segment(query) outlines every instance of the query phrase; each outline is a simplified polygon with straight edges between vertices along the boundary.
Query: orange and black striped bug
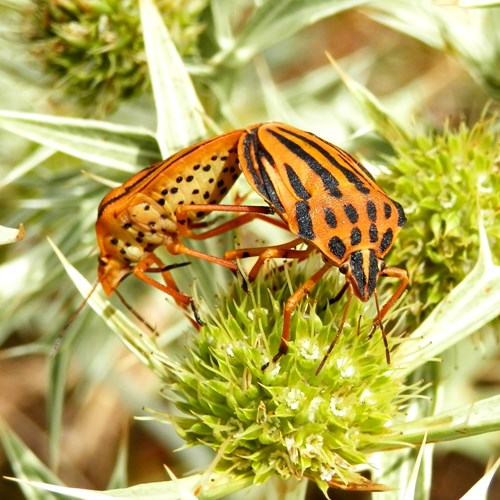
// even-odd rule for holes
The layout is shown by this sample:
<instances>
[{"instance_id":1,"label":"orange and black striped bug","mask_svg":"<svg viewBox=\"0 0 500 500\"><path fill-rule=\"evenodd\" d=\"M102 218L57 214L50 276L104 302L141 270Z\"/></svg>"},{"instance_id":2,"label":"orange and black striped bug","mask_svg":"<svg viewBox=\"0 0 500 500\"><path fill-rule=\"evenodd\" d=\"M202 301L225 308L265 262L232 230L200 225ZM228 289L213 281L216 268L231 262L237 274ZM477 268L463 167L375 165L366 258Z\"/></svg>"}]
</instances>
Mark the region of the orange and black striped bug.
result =
<instances>
[{"instance_id":1,"label":"orange and black striped bug","mask_svg":"<svg viewBox=\"0 0 500 500\"><path fill-rule=\"evenodd\" d=\"M346 278L345 284L330 303L338 300L347 290L349 294L337 334L317 369L319 373L343 328L352 296L364 302L374 296L377 309L377 316L371 333L380 325L386 349L386 359L390 362L389 350L382 322L383 318L401 295L408 284L408 277L405 270L395 267L386 267L383 260L406 221L404 211L400 204L389 198L362 164L340 148L312 134L284 124L271 122L248 127L238 140L238 155L242 171L252 187L282 219L286 226L297 238L285 244L266 248L248 248L226 252L225 258L231 260L251 256L259 257L249 275L250 281L254 279L265 260L272 258L290 258L305 259L315 249L320 251L325 262L321 268L291 295L285 304L282 337L278 352L273 359L273 363L288 351L291 314L298 304L314 287L331 267L336 266ZM399 286L383 307L379 308L376 287L381 276L393 277L400 280ZM302 250L295 247L306 242L307 248Z\"/></svg>"},{"instance_id":2,"label":"orange and black striped bug","mask_svg":"<svg viewBox=\"0 0 500 500\"><path fill-rule=\"evenodd\" d=\"M236 273L237 267L234 262L207 254L188 247L182 243L182 238L203 239L213 237L255 218L271 212L269 207L253 207L252 212L200 234L193 233L193 229L206 226L199 221L209 212L214 211L210 206L220 202L241 174L237 145L243 131L238 130L221 135L186 148L165 160L140 171L123 184L110 191L100 203L96 225L96 233L99 250L98 280L107 296L111 295L124 278L131 274L169 295L184 309L191 305L197 323L202 324L190 297L179 290L169 271L173 266L166 266L154 252L157 247L164 246L169 253L175 255L182 254L198 258L226 267ZM162 274L165 284L160 283L146 274L155 272ZM238 207L229 205L223 208L239 212ZM180 207L186 207L186 211L180 211Z\"/></svg>"},{"instance_id":3,"label":"orange and black striped bug","mask_svg":"<svg viewBox=\"0 0 500 500\"><path fill-rule=\"evenodd\" d=\"M126 276L133 274L143 281L173 297L176 303L185 309L193 303L190 297L179 291L167 267L154 252L158 246L164 246L171 255L183 254L203 259L236 270L236 265L223 259L208 255L185 246L182 242L175 213L177 208L185 204L207 205L220 202L240 174L236 147L240 132L235 131L184 149L166 160L153 165L137 173L122 185L110 191L100 203L96 225L96 235L100 252L98 270L98 281L107 295L111 295ZM205 212L191 212L184 222L183 234L188 236ZM152 272L161 273L165 284L160 283L146 274ZM193 306L197 322L201 323ZM204 235L196 235L200 240Z\"/></svg>"}]
</instances>

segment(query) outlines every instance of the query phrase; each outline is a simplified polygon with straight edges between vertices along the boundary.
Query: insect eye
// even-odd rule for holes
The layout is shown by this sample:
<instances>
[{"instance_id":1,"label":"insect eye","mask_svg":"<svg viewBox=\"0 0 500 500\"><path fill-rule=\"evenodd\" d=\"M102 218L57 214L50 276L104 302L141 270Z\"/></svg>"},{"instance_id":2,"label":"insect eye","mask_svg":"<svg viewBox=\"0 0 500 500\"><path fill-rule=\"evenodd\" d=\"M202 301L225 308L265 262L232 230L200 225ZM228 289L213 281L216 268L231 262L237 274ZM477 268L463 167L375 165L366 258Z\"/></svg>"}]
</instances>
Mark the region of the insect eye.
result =
<instances>
[{"instance_id":1,"label":"insect eye","mask_svg":"<svg viewBox=\"0 0 500 500\"><path fill-rule=\"evenodd\" d=\"M108 262L107 259L100 257L98 259L98 264L101 266L106 266Z\"/></svg>"},{"instance_id":2,"label":"insect eye","mask_svg":"<svg viewBox=\"0 0 500 500\"><path fill-rule=\"evenodd\" d=\"M379 266L379 272L381 272L385 270L386 269L386 265L384 261L380 261Z\"/></svg>"},{"instance_id":3,"label":"insect eye","mask_svg":"<svg viewBox=\"0 0 500 500\"><path fill-rule=\"evenodd\" d=\"M349 265L346 263L345 263L339 267L339 269L340 273L345 275L347 272L349 268Z\"/></svg>"}]
</instances>

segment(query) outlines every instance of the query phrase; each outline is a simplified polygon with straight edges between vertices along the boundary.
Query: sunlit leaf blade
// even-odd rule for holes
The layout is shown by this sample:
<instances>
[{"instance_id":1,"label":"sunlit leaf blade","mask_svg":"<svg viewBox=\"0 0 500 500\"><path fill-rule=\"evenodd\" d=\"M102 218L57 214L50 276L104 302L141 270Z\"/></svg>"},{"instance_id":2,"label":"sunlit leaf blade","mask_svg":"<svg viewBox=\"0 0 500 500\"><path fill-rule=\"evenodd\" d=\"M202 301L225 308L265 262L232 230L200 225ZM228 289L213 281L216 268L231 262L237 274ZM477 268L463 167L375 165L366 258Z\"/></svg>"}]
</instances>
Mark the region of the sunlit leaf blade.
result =
<instances>
[{"instance_id":1,"label":"sunlit leaf blade","mask_svg":"<svg viewBox=\"0 0 500 500\"><path fill-rule=\"evenodd\" d=\"M104 491L96 491L87 489L73 488L33 481L22 481L22 483L41 490L42 494L37 498L53 498L44 496L49 491L67 496L71 498L86 500L118 499L139 498L145 500L182 500L198 498L205 499L215 499L233 493L251 485L251 479L235 478L228 475L220 476L214 475L208 479L209 488L205 489L203 483L204 479L202 475L197 474L185 478L162 482L145 483L127 488ZM193 493L197 487L201 487L201 493L195 497Z\"/></svg>"},{"instance_id":2,"label":"sunlit leaf blade","mask_svg":"<svg viewBox=\"0 0 500 500\"><path fill-rule=\"evenodd\" d=\"M236 38L234 45L226 53L216 56L216 60L223 59L226 64L239 66L244 64L258 53L280 41L289 37L307 26L340 12L365 4L368 0L339 0L335 2L328 0L284 0L279 2L263 2L258 6L240 34Z\"/></svg>"},{"instance_id":3,"label":"sunlit leaf blade","mask_svg":"<svg viewBox=\"0 0 500 500\"><path fill-rule=\"evenodd\" d=\"M371 2L364 11L374 20L391 28L422 41L424 43L439 50L445 50L446 46L442 36L442 25L440 15L443 10L443 5L437 6L431 2L402 2L399 0L385 0L382 2Z\"/></svg>"},{"instance_id":4,"label":"sunlit leaf blade","mask_svg":"<svg viewBox=\"0 0 500 500\"><path fill-rule=\"evenodd\" d=\"M408 340L394 353L395 362L408 374L422 364L431 360L450 347L479 329L493 319L500 315L500 267L493 264L487 236L481 220L479 224L480 242L480 252L478 260L475 266L469 274L433 311L429 316L409 337L412 341Z\"/></svg>"},{"instance_id":5,"label":"sunlit leaf blade","mask_svg":"<svg viewBox=\"0 0 500 500\"><path fill-rule=\"evenodd\" d=\"M8 172L0 180L0 189L16 181L28 173L49 158L56 152L55 149L44 147L40 147L30 155L24 159L21 163L17 165Z\"/></svg>"},{"instance_id":6,"label":"sunlit leaf blade","mask_svg":"<svg viewBox=\"0 0 500 500\"><path fill-rule=\"evenodd\" d=\"M419 485L419 481L420 473L425 454L426 448L426 440L427 436L425 436L419 448L418 453L414 462L412 470L407 483L404 490L404 496L405 500L412 500L420 498L424 498L428 495L424 495L423 492L417 492ZM432 453L432 448L430 450Z\"/></svg>"},{"instance_id":7,"label":"sunlit leaf blade","mask_svg":"<svg viewBox=\"0 0 500 500\"><path fill-rule=\"evenodd\" d=\"M144 41L157 113L157 138L164 159L169 156L177 150L198 140L204 136L206 132L202 119L203 109L196 94L187 70L171 39L157 8L151 0L140 0L140 7Z\"/></svg>"},{"instance_id":8,"label":"sunlit leaf blade","mask_svg":"<svg viewBox=\"0 0 500 500\"><path fill-rule=\"evenodd\" d=\"M370 118L377 132L391 143L401 139L407 138L407 134L404 128L395 118L368 89L347 75L340 67L332 57L328 53L328 58L340 77L347 89L363 111L366 116Z\"/></svg>"},{"instance_id":9,"label":"sunlit leaf blade","mask_svg":"<svg viewBox=\"0 0 500 500\"><path fill-rule=\"evenodd\" d=\"M0 127L13 133L83 160L93 162L129 172L135 172L138 166L142 168L160 159L160 155L156 141L150 131L142 128L119 125L102 121L82 119L0 110Z\"/></svg>"},{"instance_id":10,"label":"sunlit leaf blade","mask_svg":"<svg viewBox=\"0 0 500 500\"><path fill-rule=\"evenodd\" d=\"M107 485L107 489L125 488L128 483L128 454L129 450L128 441L128 436L124 434L120 440L117 456L112 474L110 479Z\"/></svg>"},{"instance_id":11,"label":"sunlit leaf blade","mask_svg":"<svg viewBox=\"0 0 500 500\"><path fill-rule=\"evenodd\" d=\"M366 10L373 19L405 34L413 37L439 50L446 51L462 60L468 70L480 85L491 95L497 99L500 94L500 81L497 70L499 59L500 38L498 27L500 16L500 10L497 2L471 2L467 5L460 3L461 8L457 8L453 3L413 2L401 2L391 0L382 2L375 2Z\"/></svg>"},{"instance_id":12,"label":"sunlit leaf blade","mask_svg":"<svg viewBox=\"0 0 500 500\"><path fill-rule=\"evenodd\" d=\"M495 396L490 398L484 399L469 405L462 406L443 413L414 421L390 427L390 434L384 437L387 441L391 440L395 443L419 445L426 434L428 443L449 441L500 430L500 421L497 417L500 413L500 396ZM384 445L384 449L390 449L390 445ZM370 444L370 448L376 446Z\"/></svg>"},{"instance_id":13,"label":"sunlit leaf blade","mask_svg":"<svg viewBox=\"0 0 500 500\"><path fill-rule=\"evenodd\" d=\"M24 480L20 485L26 499L38 499L42 500L59 498L55 495L51 495L44 492L29 484L26 480L47 482L55 484L61 484L59 480L34 454L6 424L0 421L0 438L5 452L8 458L12 468L17 477Z\"/></svg>"},{"instance_id":14,"label":"sunlit leaf blade","mask_svg":"<svg viewBox=\"0 0 500 500\"><path fill-rule=\"evenodd\" d=\"M63 427L62 423L63 419L64 401L66 390L67 375L72 354L71 349L66 349L64 345L52 356L49 362L49 388L47 396L47 412L49 443L49 458L51 466L56 471L60 463L61 442L60 440Z\"/></svg>"},{"instance_id":15,"label":"sunlit leaf blade","mask_svg":"<svg viewBox=\"0 0 500 500\"><path fill-rule=\"evenodd\" d=\"M4 245L16 242L22 240L25 236L25 232L24 227L22 223L18 229L5 227L0 225L0 245Z\"/></svg>"}]
</instances>

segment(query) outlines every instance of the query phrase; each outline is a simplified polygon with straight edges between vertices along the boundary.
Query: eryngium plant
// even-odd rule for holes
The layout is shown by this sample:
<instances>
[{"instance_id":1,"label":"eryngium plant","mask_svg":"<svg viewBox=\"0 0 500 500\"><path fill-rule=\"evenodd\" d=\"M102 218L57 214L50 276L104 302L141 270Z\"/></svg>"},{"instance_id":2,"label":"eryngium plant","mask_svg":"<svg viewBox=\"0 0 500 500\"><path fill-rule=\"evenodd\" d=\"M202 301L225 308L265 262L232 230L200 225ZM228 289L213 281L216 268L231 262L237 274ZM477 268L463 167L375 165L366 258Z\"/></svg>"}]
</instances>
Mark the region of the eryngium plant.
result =
<instances>
[{"instance_id":1,"label":"eryngium plant","mask_svg":"<svg viewBox=\"0 0 500 500\"><path fill-rule=\"evenodd\" d=\"M328 301L338 288L338 270L334 269L315 288L310 299L302 301L292 317L293 337L289 343L289 353L263 369L277 351L282 331L283 305L295 286L305 281L320 263L319 258L312 258L307 264L294 265L258 278L247 294L240 283L234 286L230 295L224 297L216 313L212 314L181 360L169 363L165 375L168 382L164 394L183 412L183 416L166 416L189 445L203 444L217 451L219 455L216 471L252 478L253 482L260 483L277 474L280 478L310 478L326 491L327 487L384 489L383 485L371 484L358 473L368 462L367 450L387 446L392 423L405 421L405 404L417 390L406 386L396 364L387 365L384 344L378 332L370 336L374 310L363 312L363 305L356 299L350 309L346 326L322 370L316 376L316 371L338 329L345 301L329 306ZM396 349L401 340L390 336L390 346Z\"/></svg>"}]
</instances>

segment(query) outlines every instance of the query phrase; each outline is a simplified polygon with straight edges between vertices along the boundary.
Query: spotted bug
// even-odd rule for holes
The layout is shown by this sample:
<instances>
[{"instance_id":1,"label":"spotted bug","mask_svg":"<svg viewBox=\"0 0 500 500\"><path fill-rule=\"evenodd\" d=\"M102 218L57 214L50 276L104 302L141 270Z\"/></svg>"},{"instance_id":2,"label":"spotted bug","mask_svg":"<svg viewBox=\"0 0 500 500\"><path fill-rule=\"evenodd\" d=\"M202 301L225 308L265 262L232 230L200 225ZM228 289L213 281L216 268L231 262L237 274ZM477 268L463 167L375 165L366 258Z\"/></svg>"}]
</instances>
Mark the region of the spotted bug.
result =
<instances>
[{"instance_id":1,"label":"spotted bug","mask_svg":"<svg viewBox=\"0 0 500 500\"><path fill-rule=\"evenodd\" d=\"M236 270L236 265L232 262L199 252L182 244L182 237L189 236L200 239L218 234L225 229L208 231L205 235L192 235L192 230L205 214L203 210L207 205L219 203L241 173L238 163L237 143L243 131L239 130L222 135L184 149L166 160L153 165L137 173L122 185L111 190L100 203L96 225L96 233L100 254L98 261L98 281L107 295L111 295L123 279L131 273L143 281L172 296L177 303L185 308L192 303L191 298L179 291L168 269L154 252L157 247L164 246L169 253L192 256ZM192 205L202 208L197 211L184 212L181 218L176 218L176 210L183 205ZM160 272L166 284L159 283L145 273Z\"/></svg>"},{"instance_id":2,"label":"spotted bug","mask_svg":"<svg viewBox=\"0 0 500 500\"><path fill-rule=\"evenodd\" d=\"M305 258L315 249L319 250L326 262L310 279L295 291L285 303L282 339L274 361L286 353L290 332L290 321L293 310L333 265L346 277L346 282L332 303L348 290L349 296L337 335L318 368L318 373L342 330L352 295L365 302L375 295L377 310L376 325L380 325L386 347L386 358L390 361L389 352L381 321L408 285L407 271L396 267L386 267L383 260L406 221L404 211L400 204L388 197L363 165L346 152L330 143L312 134L281 123L268 123L248 127L238 141L238 155L242 172L252 187L282 219L286 226L297 238L286 244L268 248L242 249L226 252L225 258L231 260L248 256L260 256L250 273L250 280L254 279L263 262L269 258ZM378 279L382 276L394 277L400 280L398 288L383 307L379 310L376 289ZM307 250L296 249L299 243L307 243Z\"/></svg>"}]
</instances>

